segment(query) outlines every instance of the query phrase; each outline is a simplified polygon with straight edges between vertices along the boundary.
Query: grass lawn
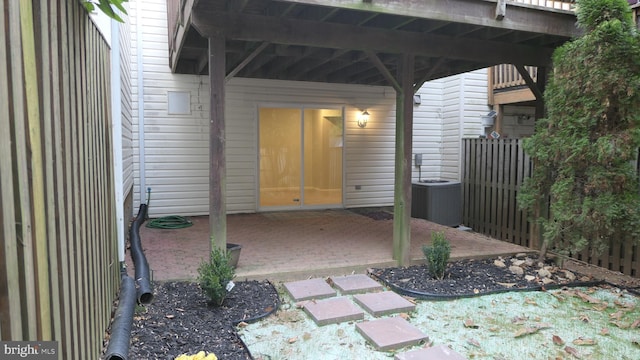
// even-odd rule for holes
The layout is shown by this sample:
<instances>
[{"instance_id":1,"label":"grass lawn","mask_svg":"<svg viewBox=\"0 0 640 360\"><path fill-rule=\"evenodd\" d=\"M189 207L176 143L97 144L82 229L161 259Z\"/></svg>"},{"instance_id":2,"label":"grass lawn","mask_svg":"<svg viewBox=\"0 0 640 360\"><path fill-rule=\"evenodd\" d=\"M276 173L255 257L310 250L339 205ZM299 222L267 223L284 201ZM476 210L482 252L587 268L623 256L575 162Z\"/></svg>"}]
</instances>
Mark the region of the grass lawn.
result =
<instances>
[{"instance_id":1,"label":"grass lawn","mask_svg":"<svg viewBox=\"0 0 640 360\"><path fill-rule=\"evenodd\" d=\"M469 359L598 359L635 360L640 359L640 298L614 288L576 288L543 292L514 292L445 301L417 301L416 311L406 315L409 322L427 334L431 345L445 344ZM276 315L239 329L239 333L256 359L393 359L394 352L378 352L356 331L354 322L349 322L318 327L301 309L297 309L288 296L283 294L283 305ZM400 349L400 353L419 347ZM374 318L365 313L365 321Z\"/></svg>"}]
</instances>

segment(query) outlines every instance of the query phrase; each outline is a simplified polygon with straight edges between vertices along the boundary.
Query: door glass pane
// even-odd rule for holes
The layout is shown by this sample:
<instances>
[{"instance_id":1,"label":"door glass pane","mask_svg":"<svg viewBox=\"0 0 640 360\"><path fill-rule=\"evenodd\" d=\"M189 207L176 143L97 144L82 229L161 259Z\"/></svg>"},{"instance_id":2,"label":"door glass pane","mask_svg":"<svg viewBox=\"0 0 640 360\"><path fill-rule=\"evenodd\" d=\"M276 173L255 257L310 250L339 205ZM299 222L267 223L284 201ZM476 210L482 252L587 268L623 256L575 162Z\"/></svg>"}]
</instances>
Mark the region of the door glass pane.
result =
<instances>
[{"instance_id":1,"label":"door glass pane","mask_svg":"<svg viewBox=\"0 0 640 360\"><path fill-rule=\"evenodd\" d=\"M260 108L259 113L260 170L260 206L299 206L301 202L301 193L300 189L301 183L301 109L273 108Z\"/></svg>"},{"instance_id":2,"label":"door glass pane","mask_svg":"<svg viewBox=\"0 0 640 360\"><path fill-rule=\"evenodd\" d=\"M343 126L342 111L338 109L304 109L304 205L342 204L342 172Z\"/></svg>"}]
</instances>

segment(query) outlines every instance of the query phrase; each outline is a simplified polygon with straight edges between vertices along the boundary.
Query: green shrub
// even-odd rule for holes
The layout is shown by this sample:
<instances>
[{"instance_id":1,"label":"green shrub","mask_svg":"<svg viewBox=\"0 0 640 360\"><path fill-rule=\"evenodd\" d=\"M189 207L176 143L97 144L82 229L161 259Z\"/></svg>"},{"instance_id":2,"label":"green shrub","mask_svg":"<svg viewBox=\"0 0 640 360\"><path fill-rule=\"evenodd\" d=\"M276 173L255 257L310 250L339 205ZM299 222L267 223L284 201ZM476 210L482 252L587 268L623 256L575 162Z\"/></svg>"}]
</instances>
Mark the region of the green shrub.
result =
<instances>
[{"instance_id":1,"label":"green shrub","mask_svg":"<svg viewBox=\"0 0 640 360\"><path fill-rule=\"evenodd\" d=\"M427 262L429 273L435 278L442 280L445 274L447 263L450 257L451 247L443 232L432 232L432 242L431 246L423 245L422 250Z\"/></svg>"},{"instance_id":2,"label":"green shrub","mask_svg":"<svg viewBox=\"0 0 640 360\"><path fill-rule=\"evenodd\" d=\"M214 305L221 306L228 292L227 287L230 281L234 278L235 274L233 267L229 264L228 253L216 248L211 253L209 262L203 261L198 268L198 281L200 286Z\"/></svg>"}]
</instances>

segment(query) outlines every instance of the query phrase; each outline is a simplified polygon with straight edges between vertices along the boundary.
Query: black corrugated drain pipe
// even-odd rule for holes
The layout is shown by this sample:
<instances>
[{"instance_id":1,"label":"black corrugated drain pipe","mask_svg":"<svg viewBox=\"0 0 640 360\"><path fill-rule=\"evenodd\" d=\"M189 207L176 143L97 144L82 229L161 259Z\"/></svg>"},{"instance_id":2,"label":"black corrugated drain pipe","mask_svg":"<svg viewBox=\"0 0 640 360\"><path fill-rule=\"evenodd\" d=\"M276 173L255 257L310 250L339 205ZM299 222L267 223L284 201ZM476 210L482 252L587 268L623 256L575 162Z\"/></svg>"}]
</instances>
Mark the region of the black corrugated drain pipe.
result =
<instances>
[{"instance_id":1,"label":"black corrugated drain pipe","mask_svg":"<svg viewBox=\"0 0 640 360\"><path fill-rule=\"evenodd\" d=\"M128 358L131 330L136 303L136 294L135 285L133 279L126 274L126 270L121 272L121 283L119 301L111 327L111 332L108 346L106 351L105 360L115 360L120 359L125 360Z\"/></svg>"},{"instance_id":2,"label":"black corrugated drain pipe","mask_svg":"<svg viewBox=\"0 0 640 360\"><path fill-rule=\"evenodd\" d=\"M135 275L135 282L138 302L142 304L150 304L153 299L153 291L150 280L150 272L147 260L142 249L139 233L139 229L146 219L147 209L147 204L141 204L137 216L133 222L130 231L131 254L134 265Z\"/></svg>"}]
</instances>

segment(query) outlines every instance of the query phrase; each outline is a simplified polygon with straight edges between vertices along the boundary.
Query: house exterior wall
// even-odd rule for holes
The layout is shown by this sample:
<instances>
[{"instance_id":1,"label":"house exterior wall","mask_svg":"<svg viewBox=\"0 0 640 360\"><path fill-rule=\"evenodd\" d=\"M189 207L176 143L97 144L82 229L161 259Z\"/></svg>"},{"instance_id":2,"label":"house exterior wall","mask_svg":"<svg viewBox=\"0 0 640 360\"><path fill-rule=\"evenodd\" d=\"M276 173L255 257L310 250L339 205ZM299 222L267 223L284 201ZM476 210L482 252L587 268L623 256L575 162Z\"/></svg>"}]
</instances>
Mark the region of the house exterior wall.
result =
<instances>
[{"instance_id":1,"label":"house exterior wall","mask_svg":"<svg viewBox=\"0 0 640 360\"><path fill-rule=\"evenodd\" d=\"M153 217L175 214L184 215L208 215L209 97L208 76L171 74L168 62L166 4L164 0L145 0L144 12L137 14L137 1L131 5L131 59L133 172L134 184L134 208L144 201L147 188L152 188L148 214ZM395 91L387 87L263 80L235 78L227 82L225 107L226 115L227 213L255 212L258 208L258 132L257 114L259 106L304 106L339 107L344 109L344 207L387 206L393 204L395 137ZM422 178L459 179L460 143L462 136L480 133L480 115L487 114L486 69L476 72L433 81L426 84L418 91L423 101L414 107L414 152L423 154ZM188 115L168 115L167 91L181 91L189 94ZM365 109L371 114L366 129L356 126L356 118ZM418 167L413 166L413 179L417 182L419 175Z\"/></svg>"},{"instance_id":2,"label":"house exterior wall","mask_svg":"<svg viewBox=\"0 0 640 360\"><path fill-rule=\"evenodd\" d=\"M423 163L421 177L415 164L413 170L413 181L417 181L419 177L426 179L460 180L461 142L462 137L478 137L483 129L481 125L480 116L487 114L490 109L487 103L487 69L479 70L432 81L424 84L418 93L422 99L422 104L414 109L414 153L423 153Z\"/></svg>"},{"instance_id":3,"label":"house exterior wall","mask_svg":"<svg viewBox=\"0 0 640 360\"><path fill-rule=\"evenodd\" d=\"M503 106L503 120L501 136L509 138L521 138L533 135L535 127L535 107L530 106L508 105Z\"/></svg>"},{"instance_id":4,"label":"house exterior wall","mask_svg":"<svg viewBox=\"0 0 640 360\"><path fill-rule=\"evenodd\" d=\"M421 104L414 106L414 115L413 138L412 181L416 182L423 179L441 179L442 159L444 140L442 135L443 131L443 90L444 82L441 78L424 84L417 93L421 99ZM418 167L415 163L415 154L421 154L423 165Z\"/></svg>"},{"instance_id":5,"label":"house exterior wall","mask_svg":"<svg viewBox=\"0 0 640 360\"><path fill-rule=\"evenodd\" d=\"M124 23L120 24L119 34L121 67L120 75L121 87L121 110L122 132L123 189L123 197L127 198L132 191L134 180L133 172L134 160L133 156L132 105L131 68L131 48L130 25L129 16L123 16ZM131 213L125 211L125 216L131 216Z\"/></svg>"}]
</instances>

